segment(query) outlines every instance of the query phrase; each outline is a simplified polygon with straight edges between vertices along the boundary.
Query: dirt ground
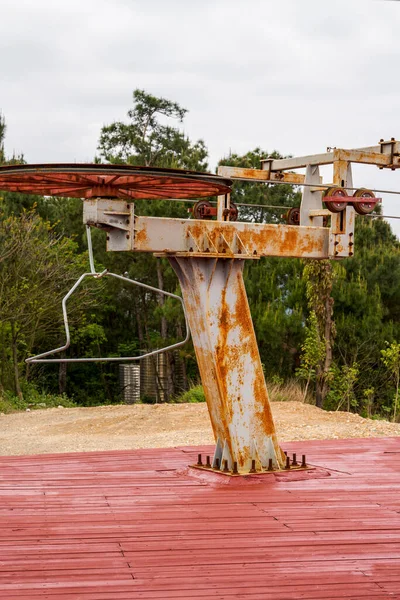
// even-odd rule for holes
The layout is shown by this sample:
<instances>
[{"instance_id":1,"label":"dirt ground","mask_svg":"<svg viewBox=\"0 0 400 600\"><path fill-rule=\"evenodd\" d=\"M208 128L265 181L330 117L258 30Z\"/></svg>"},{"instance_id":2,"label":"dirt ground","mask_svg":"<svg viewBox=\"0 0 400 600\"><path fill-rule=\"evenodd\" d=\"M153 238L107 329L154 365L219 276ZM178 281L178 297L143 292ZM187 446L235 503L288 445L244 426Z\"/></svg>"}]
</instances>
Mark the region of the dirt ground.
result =
<instances>
[{"instance_id":1,"label":"dirt ground","mask_svg":"<svg viewBox=\"0 0 400 600\"><path fill-rule=\"evenodd\" d=\"M206 404L182 404L178 405L124 405L87 408L59 408L4 415L0 415L0 455L13 455L161 447L214 443ZM359 437L400 436L400 424L366 419L354 414L342 412L327 412L310 405L297 402L274 402L272 407L279 438L282 442L312 439L329 439Z\"/></svg>"}]
</instances>

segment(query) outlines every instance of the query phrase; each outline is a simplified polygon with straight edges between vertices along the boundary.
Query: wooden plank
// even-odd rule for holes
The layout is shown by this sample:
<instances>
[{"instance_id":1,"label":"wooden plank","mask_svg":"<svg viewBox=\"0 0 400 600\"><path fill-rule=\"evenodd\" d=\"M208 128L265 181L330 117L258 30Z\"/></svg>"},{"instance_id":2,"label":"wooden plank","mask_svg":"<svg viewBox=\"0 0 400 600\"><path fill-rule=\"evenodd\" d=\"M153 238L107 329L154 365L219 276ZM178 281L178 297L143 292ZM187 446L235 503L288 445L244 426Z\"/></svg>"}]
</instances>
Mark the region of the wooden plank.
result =
<instances>
[{"instance_id":1,"label":"wooden plank","mask_svg":"<svg viewBox=\"0 0 400 600\"><path fill-rule=\"evenodd\" d=\"M211 454L212 448L184 448L12 457L0 457L0 598L13 599L77 600L186 599L306 600L400 598L400 438L316 441L286 444L284 449L306 455L315 470L299 474L295 472L239 479L192 471L186 466L196 461L198 452Z\"/></svg>"}]
</instances>

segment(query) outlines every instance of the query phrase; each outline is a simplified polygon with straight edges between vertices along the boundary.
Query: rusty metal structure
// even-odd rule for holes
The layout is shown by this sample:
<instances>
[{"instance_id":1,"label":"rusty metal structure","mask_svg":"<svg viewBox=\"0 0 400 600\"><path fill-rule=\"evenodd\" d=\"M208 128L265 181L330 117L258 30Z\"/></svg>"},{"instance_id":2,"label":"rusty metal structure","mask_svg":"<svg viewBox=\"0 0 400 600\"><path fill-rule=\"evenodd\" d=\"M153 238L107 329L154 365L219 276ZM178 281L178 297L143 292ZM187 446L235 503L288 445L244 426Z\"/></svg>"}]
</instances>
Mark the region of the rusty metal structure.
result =
<instances>
[{"instance_id":1,"label":"rusty metal structure","mask_svg":"<svg viewBox=\"0 0 400 600\"><path fill-rule=\"evenodd\" d=\"M290 461L279 448L242 274L245 260L257 260L265 256L298 257L318 259L341 259L354 254L354 224L356 214L370 214L380 200L369 190L353 187L351 163L363 163L394 170L400 167L400 142L392 139L375 146L353 150L333 149L322 154L286 159L264 159L259 170L220 166L216 175L185 171L111 165L24 165L0 168L0 189L46 195L82 197L84 221L88 227L97 226L107 231L107 250L112 251L149 252L168 259L179 279L186 316L190 329L216 441L215 456L204 464L199 456L198 467L236 474L244 474L290 468ZM301 207L288 212L288 224L274 225L238 221L238 209L229 201L232 180L277 184L284 183L303 186ZM193 209L194 218L180 219L141 216L136 214L134 200L139 199L193 198L200 199ZM332 181L324 183L319 170L321 165L333 165ZM216 206L204 198L217 196ZM305 468L304 457L301 465L293 464L294 468Z\"/></svg>"}]
</instances>

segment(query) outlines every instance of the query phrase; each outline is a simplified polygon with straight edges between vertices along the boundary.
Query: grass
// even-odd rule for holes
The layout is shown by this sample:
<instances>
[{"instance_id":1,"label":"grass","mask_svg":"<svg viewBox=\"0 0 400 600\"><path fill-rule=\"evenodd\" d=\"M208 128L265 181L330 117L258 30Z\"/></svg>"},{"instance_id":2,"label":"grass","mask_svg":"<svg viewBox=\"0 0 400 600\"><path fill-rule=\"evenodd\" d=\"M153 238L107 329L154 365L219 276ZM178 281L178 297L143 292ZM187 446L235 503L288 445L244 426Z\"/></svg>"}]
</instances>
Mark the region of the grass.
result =
<instances>
[{"instance_id":1,"label":"grass","mask_svg":"<svg viewBox=\"0 0 400 600\"><path fill-rule=\"evenodd\" d=\"M277 382L267 382L267 386L269 397L272 402L276 402L295 401L310 404L315 404L315 400L309 392L304 400L304 388L297 380L289 380L285 382L281 381Z\"/></svg>"},{"instance_id":2,"label":"grass","mask_svg":"<svg viewBox=\"0 0 400 600\"><path fill-rule=\"evenodd\" d=\"M267 386L269 397L272 402L277 402L292 401L303 402L311 404L315 404L315 400L309 393L304 401L304 392L303 388L299 382L295 380L290 380L286 382L280 381L267 382ZM205 398L203 389L201 385L197 385L190 388L190 389L174 399L173 403L192 403L205 402Z\"/></svg>"},{"instance_id":3,"label":"grass","mask_svg":"<svg viewBox=\"0 0 400 600\"><path fill-rule=\"evenodd\" d=\"M0 398L0 413L6 414L19 411L43 409L61 406L66 408L79 406L74 401L70 399L65 395L56 395L38 391L33 385L29 385L23 390L25 399L21 400L16 396L6 391ZM269 397L272 402L279 402L292 401L303 402L304 391L302 386L295 380L290 380L286 382L279 380L267 382ZM185 392L174 398L172 403L205 403L205 398L202 385L195 385ZM305 403L315 404L313 397L308 393Z\"/></svg>"},{"instance_id":4,"label":"grass","mask_svg":"<svg viewBox=\"0 0 400 600\"><path fill-rule=\"evenodd\" d=\"M57 407L61 406L67 408L77 406L74 402L65 395L57 395L40 392L31 386L28 387L30 388L24 391L24 397L22 400L10 392L3 393L0 397L0 413L7 414L20 411L44 409Z\"/></svg>"}]
</instances>

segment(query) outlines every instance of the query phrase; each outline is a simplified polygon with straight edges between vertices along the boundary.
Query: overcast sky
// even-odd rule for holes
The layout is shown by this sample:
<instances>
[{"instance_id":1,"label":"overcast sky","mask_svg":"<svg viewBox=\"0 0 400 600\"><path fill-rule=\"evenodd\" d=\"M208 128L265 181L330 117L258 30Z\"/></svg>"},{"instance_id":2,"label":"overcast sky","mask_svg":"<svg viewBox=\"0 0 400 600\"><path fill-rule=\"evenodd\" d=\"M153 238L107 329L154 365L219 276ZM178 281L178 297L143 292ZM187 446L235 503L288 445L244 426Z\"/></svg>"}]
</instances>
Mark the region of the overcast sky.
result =
<instances>
[{"instance_id":1,"label":"overcast sky","mask_svg":"<svg viewBox=\"0 0 400 600\"><path fill-rule=\"evenodd\" d=\"M229 151L243 153L258 146L266 150L296 155L323 152L327 146L356 147L374 145L382 138L400 137L400 43L400 2L372 0L279 0L69 0L65 2L50 0L0 0L0 109L7 121L6 153L23 152L28 162L77 162L93 160L101 126L125 118L132 101L132 92L136 87L176 101L189 110L184 129L193 140L203 138L210 152L210 170ZM355 186L400 190L400 173L360 166L356 171ZM384 213L400 215L400 196L384 196ZM393 227L400 235L400 221L391 221Z\"/></svg>"}]
</instances>

